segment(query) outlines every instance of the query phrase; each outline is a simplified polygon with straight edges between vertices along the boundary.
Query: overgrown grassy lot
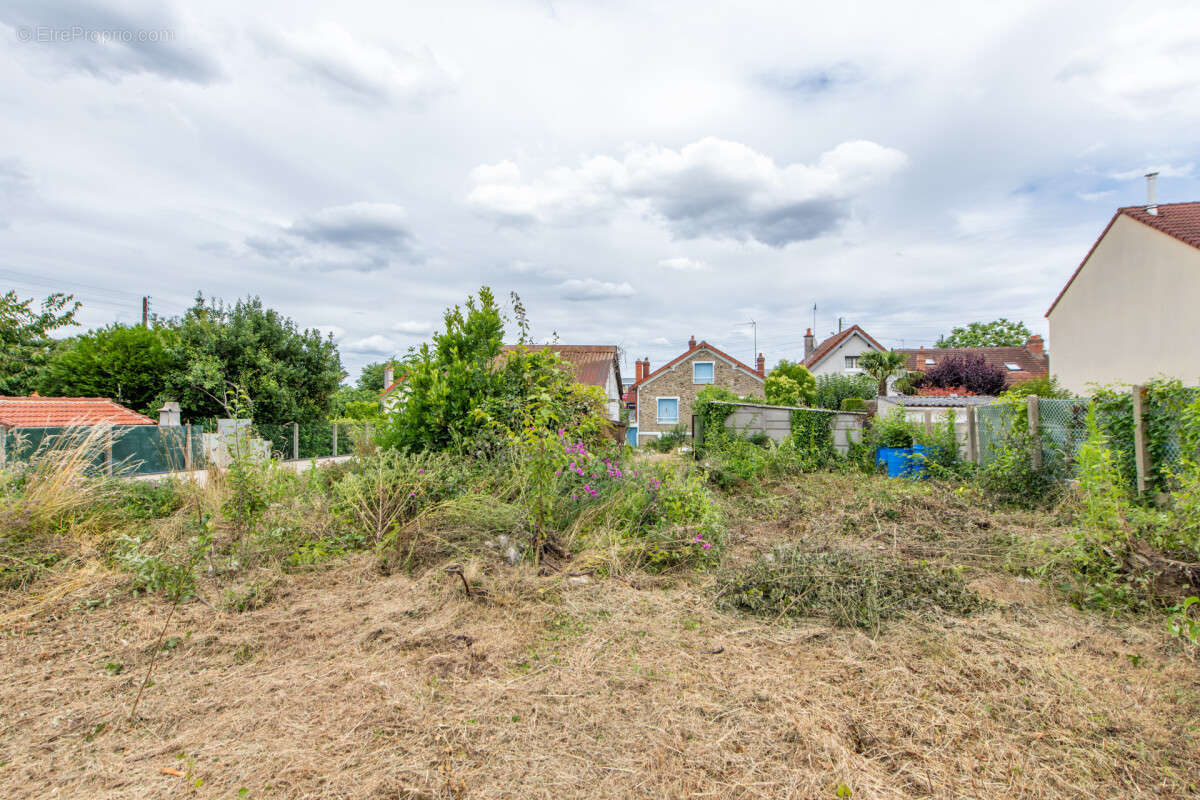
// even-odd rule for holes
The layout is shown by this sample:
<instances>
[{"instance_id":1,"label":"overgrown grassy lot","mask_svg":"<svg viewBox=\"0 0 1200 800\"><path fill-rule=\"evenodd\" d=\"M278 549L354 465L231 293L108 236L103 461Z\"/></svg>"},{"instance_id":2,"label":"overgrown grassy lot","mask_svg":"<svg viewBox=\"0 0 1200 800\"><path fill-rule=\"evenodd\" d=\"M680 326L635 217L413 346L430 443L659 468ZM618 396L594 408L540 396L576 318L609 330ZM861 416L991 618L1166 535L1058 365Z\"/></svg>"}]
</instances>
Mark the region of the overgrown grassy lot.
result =
<instances>
[{"instance_id":1,"label":"overgrown grassy lot","mask_svg":"<svg viewBox=\"0 0 1200 800\"><path fill-rule=\"evenodd\" d=\"M0 797L429 798L550 797L917 798L1195 797L1200 788L1200 669L1192 645L1168 632L1162 614L1136 608L1080 610L1073 604L1066 558L1078 527L1077 508L1069 501L1033 512L996 504L969 483L897 481L859 473L780 470L747 483L734 471L661 456L631 461L574 451L540 483L519 470L477 468L462 458L375 453L346 466L299 476L244 464L207 488L87 481L69 464L47 464L40 483L25 476L5 483L0 600Z\"/></svg>"}]
</instances>

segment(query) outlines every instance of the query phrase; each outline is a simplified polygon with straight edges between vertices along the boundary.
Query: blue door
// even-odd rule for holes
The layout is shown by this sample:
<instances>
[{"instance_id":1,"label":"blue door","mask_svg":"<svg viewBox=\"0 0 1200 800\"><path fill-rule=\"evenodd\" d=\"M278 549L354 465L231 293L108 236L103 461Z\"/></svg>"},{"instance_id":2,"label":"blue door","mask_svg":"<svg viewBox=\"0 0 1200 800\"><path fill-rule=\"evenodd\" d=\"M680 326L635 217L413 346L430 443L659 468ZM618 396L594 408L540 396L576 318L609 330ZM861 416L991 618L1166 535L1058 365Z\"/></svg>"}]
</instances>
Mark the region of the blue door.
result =
<instances>
[{"instance_id":1,"label":"blue door","mask_svg":"<svg viewBox=\"0 0 1200 800\"><path fill-rule=\"evenodd\" d=\"M637 426L632 426L627 429L626 435L628 444L633 447L637 447L637 434L638 430Z\"/></svg>"}]
</instances>

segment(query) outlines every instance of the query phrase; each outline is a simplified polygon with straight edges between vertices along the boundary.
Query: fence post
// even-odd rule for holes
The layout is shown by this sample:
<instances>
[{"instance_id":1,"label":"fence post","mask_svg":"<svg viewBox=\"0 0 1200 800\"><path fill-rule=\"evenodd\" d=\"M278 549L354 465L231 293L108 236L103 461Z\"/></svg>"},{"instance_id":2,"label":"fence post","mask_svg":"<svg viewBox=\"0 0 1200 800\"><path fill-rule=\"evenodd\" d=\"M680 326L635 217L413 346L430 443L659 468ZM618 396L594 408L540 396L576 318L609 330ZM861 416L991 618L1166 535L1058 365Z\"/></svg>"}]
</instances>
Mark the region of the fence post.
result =
<instances>
[{"instance_id":1,"label":"fence post","mask_svg":"<svg viewBox=\"0 0 1200 800\"><path fill-rule=\"evenodd\" d=\"M933 411L927 410L923 412L924 426L926 437L931 438L933 433L932 412Z\"/></svg>"},{"instance_id":2,"label":"fence post","mask_svg":"<svg viewBox=\"0 0 1200 800\"><path fill-rule=\"evenodd\" d=\"M192 463L192 424L187 424L185 430L185 442L184 465L185 471L191 471L193 466Z\"/></svg>"},{"instance_id":3,"label":"fence post","mask_svg":"<svg viewBox=\"0 0 1200 800\"><path fill-rule=\"evenodd\" d=\"M112 476L113 472L113 427L110 425L106 427L105 444L106 449L105 464L105 471L107 476Z\"/></svg>"},{"instance_id":4,"label":"fence post","mask_svg":"<svg viewBox=\"0 0 1200 800\"><path fill-rule=\"evenodd\" d=\"M1032 467L1036 470L1042 468L1042 446L1039 422L1039 396L1030 394L1027 398L1027 405L1028 425L1032 440L1031 447L1031 459Z\"/></svg>"},{"instance_id":5,"label":"fence post","mask_svg":"<svg viewBox=\"0 0 1200 800\"><path fill-rule=\"evenodd\" d=\"M979 446L976 416L976 407L973 405L966 405L966 412L967 440L968 450L968 460L976 464L981 463L981 455Z\"/></svg>"},{"instance_id":6,"label":"fence post","mask_svg":"<svg viewBox=\"0 0 1200 800\"><path fill-rule=\"evenodd\" d=\"M1144 386L1134 385L1131 390L1135 456L1136 480L1137 491L1139 495L1146 491L1149 472L1149 457L1145 421L1145 405L1146 391Z\"/></svg>"},{"instance_id":7,"label":"fence post","mask_svg":"<svg viewBox=\"0 0 1200 800\"><path fill-rule=\"evenodd\" d=\"M299 432L298 423L294 422L292 424L292 456L293 460L297 460L300 458L299 453Z\"/></svg>"},{"instance_id":8,"label":"fence post","mask_svg":"<svg viewBox=\"0 0 1200 800\"><path fill-rule=\"evenodd\" d=\"M332 431L332 455L337 457L338 451L338 423L334 421Z\"/></svg>"}]
</instances>

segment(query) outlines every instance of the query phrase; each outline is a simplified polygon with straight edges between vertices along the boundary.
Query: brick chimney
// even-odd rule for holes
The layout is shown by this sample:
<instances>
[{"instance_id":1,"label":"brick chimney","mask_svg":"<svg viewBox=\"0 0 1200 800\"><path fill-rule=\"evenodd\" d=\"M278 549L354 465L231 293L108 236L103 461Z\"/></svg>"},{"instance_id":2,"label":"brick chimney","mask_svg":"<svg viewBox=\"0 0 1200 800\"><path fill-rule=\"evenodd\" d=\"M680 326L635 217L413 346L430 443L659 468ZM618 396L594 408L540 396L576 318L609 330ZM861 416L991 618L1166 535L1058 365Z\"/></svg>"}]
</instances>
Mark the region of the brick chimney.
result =
<instances>
[{"instance_id":1,"label":"brick chimney","mask_svg":"<svg viewBox=\"0 0 1200 800\"><path fill-rule=\"evenodd\" d=\"M644 357L643 374L643 378L650 376L651 370L650 361L648 357Z\"/></svg>"},{"instance_id":2,"label":"brick chimney","mask_svg":"<svg viewBox=\"0 0 1200 800\"><path fill-rule=\"evenodd\" d=\"M689 339L688 346L689 350L694 349L698 345L693 333Z\"/></svg>"},{"instance_id":3,"label":"brick chimney","mask_svg":"<svg viewBox=\"0 0 1200 800\"><path fill-rule=\"evenodd\" d=\"M1044 353L1044 342L1043 337L1038 334L1033 334L1026 342L1025 347L1030 353L1036 357L1043 357Z\"/></svg>"},{"instance_id":4,"label":"brick chimney","mask_svg":"<svg viewBox=\"0 0 1200 800\"><path fill-rule=\"evenodd\" d=\"M637 359L635 362L635 384L640 383L643 377L643 363L641 359Z\"/></svg>"},{"instance_id":5,"label":"brick chimney","mask_svg":"<svg viewBox=\"0 0 1200 800\"><path fill-rule=\"evenodd\" d=\"M811 329L812 328L808 328L804 337L804 355L806 360L812 355L815 350L815 338Z\"/></svg>"},{"instance_id":6,"label":"brick chimney","mask_svg":"<svg viewBox=\"0 0 1200 800\"><path fill-rule=\"evenodd\" d=\"M764 355L760 352L757 357L756 364L756 370L757 374L761 376L765 376L765 359Z\"/></svg>"}]
</instances>

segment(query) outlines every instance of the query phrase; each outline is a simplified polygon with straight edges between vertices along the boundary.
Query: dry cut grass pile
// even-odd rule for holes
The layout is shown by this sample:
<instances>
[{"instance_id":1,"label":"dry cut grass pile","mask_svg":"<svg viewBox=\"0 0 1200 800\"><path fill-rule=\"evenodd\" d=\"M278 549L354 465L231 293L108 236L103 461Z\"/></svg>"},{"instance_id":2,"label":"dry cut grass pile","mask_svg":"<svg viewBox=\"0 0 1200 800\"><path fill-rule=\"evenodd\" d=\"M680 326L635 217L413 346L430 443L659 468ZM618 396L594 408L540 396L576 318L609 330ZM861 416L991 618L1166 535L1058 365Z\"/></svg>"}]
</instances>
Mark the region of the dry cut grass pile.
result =
<instances>
[{"instance_id":1,"label":"dry cut grass pile","mask_svg":"<svg viewBox=\"0 0 1200 800\"><path fill-rule=\"evenodd\" d=\"M942 542L944 552L984 553L965 575L988 607L968 617L935 611L890 622L872 636L819 619L772 619L715 611L713 577L633 580L547 577L502 567L478 578L489 596L466 598L456 575L381 576L367 555L321 571L285 577L267 605L238 615L190 602L177 609L135 721L126 719L169 607L157 598L95 603L112 585L102 573L70 586L29 616L8 619L1 641L0 797L502 798L637 797L804 798L938 798L1196 797L1200 779L1200 666L1167 639L1159 622L1118 622L1072 610L1042 585L993 568L1004 541L1035 523L1031 518L962 510L984 526L965 531L950 512L946 529L904 540L890 513L935 513L917 496L895 498L881 481L869 496L848 494L828 475L760 505L757 521L743 521L731 563L750 563L765 547L788 540L896 554Z\"/></svg>"}]
</instances>

